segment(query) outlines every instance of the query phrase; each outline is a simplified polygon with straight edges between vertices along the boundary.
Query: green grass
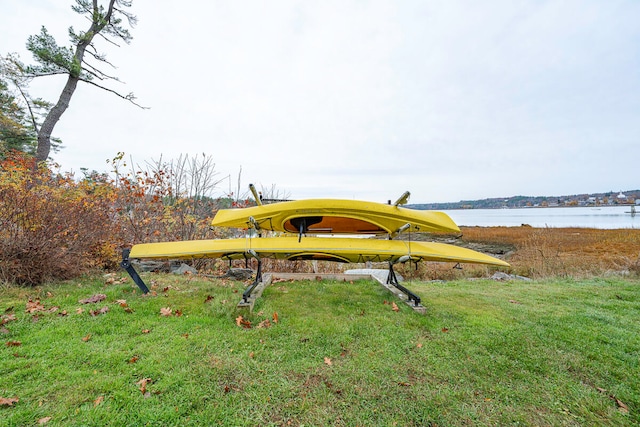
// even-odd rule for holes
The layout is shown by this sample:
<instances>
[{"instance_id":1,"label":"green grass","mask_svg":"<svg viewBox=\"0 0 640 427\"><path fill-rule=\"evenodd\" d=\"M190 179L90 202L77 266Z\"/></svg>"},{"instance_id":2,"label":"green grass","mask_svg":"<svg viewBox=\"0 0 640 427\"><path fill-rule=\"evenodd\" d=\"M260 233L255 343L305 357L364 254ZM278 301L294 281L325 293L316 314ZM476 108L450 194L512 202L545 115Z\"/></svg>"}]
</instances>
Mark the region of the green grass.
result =
<instances>
[{"instance_id":1,"label":"green grass","mask_svg":"<svg viewBox=\"0 0 640 427\"><path fill-rule=\"evenodd\" d=\"M0 334L0 397L20 399L14 406L0 406L0 425L35 426L41 418L52 417L46 425L180 425L278 426L282 425L389 426L619 426L640 425L640 282L629 279L564 280L525 282L459 281L444 283L407 283L408 287L420 295L429 312L422 316L401 303L397 313L386 303L394 298L379 285L365 280L352 283L308 281L277 283L267 288L251 315L244 314L254 326L278 313L279 322L268 328L243 329L235 324L244 284L169 276L146 276L157 281L156 296L141 296L130 283L108 286L96 278L34 289L3 287L0 299L0 316L16 315ZM27 299L39 298L45 309L58 306L56 313L25 313ZM82 306L78 301L98 293L107 294L106 301ZM182 316L160 316L163 307L182 311ZM108 313L92 317L88 311L109 306ZM144 395L138 381L151 378ZM124 298L132 313L115 303Z\"/></svg>"}]
</instances>

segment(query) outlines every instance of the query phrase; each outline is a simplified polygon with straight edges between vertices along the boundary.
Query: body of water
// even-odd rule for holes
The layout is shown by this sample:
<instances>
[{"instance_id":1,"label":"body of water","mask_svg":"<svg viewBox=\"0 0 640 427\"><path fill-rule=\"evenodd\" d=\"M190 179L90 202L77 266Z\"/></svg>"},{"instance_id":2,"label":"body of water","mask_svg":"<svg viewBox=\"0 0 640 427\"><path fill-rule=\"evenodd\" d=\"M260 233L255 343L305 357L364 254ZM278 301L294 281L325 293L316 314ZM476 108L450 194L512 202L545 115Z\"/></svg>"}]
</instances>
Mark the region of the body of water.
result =
<instances>
[{"instance_id":1,"label":"body of water","mask_svg":"<svg viewBox=\"0 0 640 427\"><path fill-rule=\"evenodd\" d=\"M640 206L637 214L632 214L632 206L607 206L605 207L574 207L540 208L498 209L476 209L448 210L444 211L460 226L519 226L526 224L535 227L554 227L558 228L569 227L597 228L602 229L640 228Z\"/></svg>"}]
</instances>

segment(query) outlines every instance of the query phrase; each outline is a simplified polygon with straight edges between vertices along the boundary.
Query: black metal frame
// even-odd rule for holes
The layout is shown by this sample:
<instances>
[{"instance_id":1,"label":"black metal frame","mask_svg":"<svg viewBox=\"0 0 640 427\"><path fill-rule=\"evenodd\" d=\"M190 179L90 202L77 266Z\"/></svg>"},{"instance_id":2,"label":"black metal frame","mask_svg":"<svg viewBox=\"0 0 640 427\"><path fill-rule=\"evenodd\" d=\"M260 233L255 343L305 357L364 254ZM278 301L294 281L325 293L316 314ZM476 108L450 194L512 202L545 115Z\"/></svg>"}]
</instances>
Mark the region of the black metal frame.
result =
<instances>
[{"instance_id":1,"label":"black metal frame","mask_svg":"<svg viewBox=\"0 0 640 427\"><path fill-rule=\"evenodd\" d=\"M125 269L135 283L142 291L145 295L150 291L135 269L131 263L129 257L130 249L123 249L122 253L122 257L121 268Z\"/></svg>"},{"instance_id":2,"label":"black metal frame","mask_svg":"<svg viewBox=\"0 0 640 427\"><path fill-rule=\"evenodd\" d=\"M419 306L421 302L421 298L415 294L399 283L397 277L393 268L394 263L389 262L389 273L387 277L387 282L385 283L392 285L398 289L402 292L406 294L409 301L414 301L414 306Z\"/></svg>"},{"instance_id":3,"label":"black metal frame","mask_svg":"<svg viewBox=\"0 0 640 427\"><path fill-rule=\"evenodd\" d=\"M248 303L248 299L253 291L260 282L262 282L262 263L260 258L256 256L253 256L257 259L258 265L257 271L256 273L256 277L253 283L244 291L243 296L243 301L244 303ZM248 262L248 258L246 258L247 264Z\"/></svg>"}]
</instances>

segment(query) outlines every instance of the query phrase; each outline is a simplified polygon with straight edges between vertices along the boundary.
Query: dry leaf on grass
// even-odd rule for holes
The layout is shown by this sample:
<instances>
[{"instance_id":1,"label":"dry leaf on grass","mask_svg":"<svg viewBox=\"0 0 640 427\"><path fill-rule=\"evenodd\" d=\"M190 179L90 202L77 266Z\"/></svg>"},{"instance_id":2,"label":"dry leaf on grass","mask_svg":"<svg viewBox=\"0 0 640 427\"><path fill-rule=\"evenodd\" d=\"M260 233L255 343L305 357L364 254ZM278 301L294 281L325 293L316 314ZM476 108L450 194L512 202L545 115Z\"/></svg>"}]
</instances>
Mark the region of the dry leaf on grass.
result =
<instances>
[{"instance_id":1,"label":"dry leaf on grass","mask_svg":"<svg viewBox=\"0 0 640 427\"><path fill-rule=\"evenodd\" d=\"M101 404L104 400L104 396L100 396L94 400L94 407L96 407Z\"/></svg>"},{"instance_id":2,"label":"dry leaf on grass","mask_svg":"<svg viewBox=\"0 0 640 427\"><path fill-rule=\"evenodd\" d=\"M392 309L394 312L398 312L399 310L399 308L395 302L392 302Z\"/></svg>"},{"instance_id":3,"label":"dry leaf on grass","mask_svg":"<svg viewBox=\"0 0 640 427\"><path fill-rule=\"evenodd\" d=\"M618 407L619 411L626 414L627 413L629 412L629 409L627 405L623 402L616 398L614 398Z\"/></svg>"},{"instance_id":4,"label":"dry leaf on grass","mask_svg":"<svg viewBox=\"0 0 640 427\"><path fill-rule=\"evenodd\" d=\"M53 417L46 417L39 419L38 422L39 425L43 425L49 422L52 418Z\"/></svg>"},{"instance_id":5,"label":"dry leaf on grass","mask_svg":"<svg viewBox=\"0 0 640 427\"><path fill-rule=\"evenodd\" d=\"M25 312L32 314L32 313L45 310L44 305L41 304L39 300L34 301L30 299L29 299L26 305Z\"/></svg>"},{"instance_id":6,"label":"dry leaf on grass","mask_svg":"<svg viewBox=\"0 0 640 427\"><path fill-rule=\"evenodd\" d=\"M90 309L89 314L94 317L100 315L105 314L109 311L109 307L105 306L98 310L91 310Z\"/></svg>"},{"instance_id":7,"label":"dry leaf on grass","mask_svg":"<svg viewBox=\"0 0 640 427\"><path fill-rule=\"evenodd\" d=\"M264 320L258 324L257 328L267 328L271 327L271 322L268 320L270 319L266 319Z\"/></svg>"},{"instance_id":8,"label":"dry leaf on grass","mask_svg":"<svg viewBox=\"0 0 640 427\"><path fill-rule=\"evenodd\" d=\"M324 357L324 363L329 366L333 366L331 365L333 364L331 359L327 357Z\"/></svg>"},{"instance_id":9,"label":"dry leaf on grass","mask_svg":"<svg viewBox=\"0 0 640 427\"><path fill-rule=\"evenodd\" d=\"M242 327L246 329L250 329L251 327L251 322L245 319L241 316L241 315L236 318L236 325Z\"/></svg>"},{"instance_id":10,"label":"dry leaf on grass","mask_svg":"<svg viewBox=\"0 0 640 427\"><path fill-rule=\"evenodd\" d=\"M106 299L106 295L102 294L97 294L85 299L79 300L80 303L85 304L95 303L100 302Z\"/></svg>"},{"instance_id":11,"label":"dry leaf on grass","mask_svg":"<svg viewBox=\"0 0 640 427\"><path fill-rule=\"evenodd\" d=\"M166 308L161 308L160 311L161 316L167 317L172 315L172 309L169 307L164 307Z\"/></svg>"},{"instance_id":12,"label":"dry leaf on grass","mask_svg":"<svg viewBox=\"0 0 640 427\"><path fill-rule=\"evenodd\" d=\"M12 321L15 321L16 319L16 318L15 314L9 314L5 316L3 316L0 320L0 326L4 325Z\"/></svg>"},{"instance_id":13,"label":"dry leaf on grass","mask_svg":"<svg viewBox=\"0 0 640 427\"><path fill-rule=\"evenodd\" d=\"M19 341L8 341L7 343L6 341L6 346L9 347L17 347L22 345L23 344Z\"/></svg>"},{"instance_id":14,"label":"dry leaf on grass","mask_svg":"<svg viewBox=\"0 0 640 427\"><path fill-rule=\"evenodd\" d=\"M150 378L143 378L136 383L137 386L138 384L140 391L143 393L141 394L146 394L147 390L147 385L152 382L152 379Z\"/></svg>"},{"instance_id":15,"label":"dry leaf on grass","mask_svg":"<svg viewBox=\"0 0 640 427\"><path fill-rule=\"evenodd\" d=\"M19 398L6 398L0 397L0 406L12 406L19 401Z\"/></svg>"}]
</instances>

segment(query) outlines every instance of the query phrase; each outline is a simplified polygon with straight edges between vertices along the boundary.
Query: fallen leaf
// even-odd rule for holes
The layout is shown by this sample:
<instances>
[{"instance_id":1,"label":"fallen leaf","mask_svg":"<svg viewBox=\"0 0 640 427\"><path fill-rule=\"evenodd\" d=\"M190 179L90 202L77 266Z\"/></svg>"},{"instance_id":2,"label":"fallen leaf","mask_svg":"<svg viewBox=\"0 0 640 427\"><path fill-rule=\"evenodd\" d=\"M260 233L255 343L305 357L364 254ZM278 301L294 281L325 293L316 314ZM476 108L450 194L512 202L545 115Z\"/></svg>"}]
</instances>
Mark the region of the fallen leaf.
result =
<instances>
[{"instance_id":1,"label":"fallen leaf","mask_svg":"<svg viewBox=\"0 0 640 427\"><path fill-rule=\"evenodd\" d=\"M18 402L19 400L19 398L6 398L0 397L0 406L13 406L13 404Z\"/></svg>"},{"instance_id":2,"label":"fallen leaf","mask_svg":"<svg viewBox=\"0 0 640 427\"><path fill-rule=\"evenodd\" d=\"M83 342L88 342L91 338L91 334L89 334L84 337L82 339Z\"/></svg>"},{"instance_id":3,"label":"fallen leaf","mask_svg":"<svg viewBox=\"0 0 640 427\"><path fill-rule=\"evenodd\" d=\"M176 315L174 316L181 317L183 314L182 310L178 310L180 309L176 310L174 314Z\"/></svg>"},{"instance_id":4,"label":"fallen leaf","mask_svg":"<svg viewBox=\"0 0 640 427\"><path fill-rule=\"evenodd\" d=\"M44 306L41 304L39 300L33 301L30 298L28 302L27 301L25 312L32 314L32 313L45 310Z\"/></svg>"},{"instance_id":5,"label":"fallen leaf","mask_svg":"<svg viewBox=\"0 0 640 427\"><path fill-rule=\"evenodd\" d=\"M146 385L153 381L152 380L151 378L144 378L140 380L135 384L140 386L139 388L143 395L147 392Z\"/></svg>"},{"instance_id":6,"label":"fallen leaf","mask_svg":"<svg viewBox=\"0 0 640 427\"><path fill-rule=\"evenodd\" d=\"M279 313L275 312L273 314L273 322L277 324L279 320L278 314Z\"/></svg>"},{"instance_id":7,"label":"fallen leaf","mask_svg":"<svg viewBox=\"0 0 640 427\"><path fill-rule=\"evenodd\" d=\"M104 300L107 298L106 295L102 294L97 294L85 299L79 300L80 303L85 304L96 303Z\"/></svg>"},{"instance_id":8,"label":"fallen leaf","mask_svg":"<svg viewBox=\"0 0 640 427\"><path fill-rule=\"evenodd\" d=\"M94 400L94 407L96 407L102 403L104 399L104 396L100 396Z\"/></svg>"},{"instance_id":9,"label":"fallen leaf","mask_svg":"<svg viewBox=\"0 0 640 427\"><path fill-rule=\"evenodd\" d=\"M399 382L398 385L405 387L409 387L413 384L406 382Z\"/></svg>"},{"instance_id":10,"label":"fallen leaf","mask_svg":"<svg viewBox=\"0 0 640 427\"><path fill-rule=\"evenodd\" d=\"M106 306L98 310L90 310L89 313L90 315L95 317L96 316L100 315L105 314L109 311L109 307Z\"/></svg>"},{"instance_id":11,"label":"fallen leaf","mask_svg":"<svg viewBox=\"0 0 640 427\"><path fill-rule=\"evenodd\" d=\"M160 311L161 316L167 317L172 315L172 309L168 307L164 308L161 308Z\"/></svg>"},{"instance_id":12,"label":"fallen leaf","mask_svg":"<svg viewBox=\"0 0 640 427\"><path fill-rule=\"evenodd\" d=\"M147 334L151 332L149 329L143 329L142 332L143 334Z\"/></svg>"},{"instance_id":13,"label":"fallen leaf","mask_svg":"<svg viewBox=\"0 0 640 427\"><path fill-rule=\"evenodd\" d=\"M395 302L392 302L392 310L396 312L400 311L399 310L399 308Z\"/></svg>"},{"instance_id":14,"label":"fallen leaf","mask_svg":"<svg viewBox=\"0 0 640 427\"><path fill-rule=\"evenodd\" d=\"M521 303L515 300L509 300L510 303L515 304L521 304Z\"/></svg>"},{"instance_id":15,"label":"fallen leaf","mask_svg":"<svg viewBox=\"0 0 640 427\"><path fill-rule=\"evenodd\" d=\"M38 420L38 424L43 425L49 422L52 418L53 417L45 417Z\"/></svg>"},{"instance_id":16,"label":"fallen leaf","mask_svg":"<svg viewBox=\"0 0 640 427\"><path fill-rule=\"evenodd\" d=\"M17 347L22 345L23 344L19 341L8 341L6 344L7 347Z\"/></svg>"},{"instance_id":17,"label":"fallen leaf","mask_svg":"<svg viewBox=\"0 0 640 427\"><path fill-rule=\"evenodd\" d=\"M214 299L215 298L211 295L207 295L206 300L205 298L205 303L207 303Z\"/></svg>"},{"instance_id":18,"label":"fallen leaf","mask_svg":"<svg viewBox=\"0 0 640 427\"><path fill-rule=\"evenodd\" d=\"M249 357L253 359L255 355L254 356L254 352L250 352L249 355Z\"/></svg>"},{"instance_id":19,"label":"fallen leaf","mask_svg":"<svg viewBox=\"0 0 640 427\"><path fill-rule=\"evenodd\" d=\"M616 403L620 412L624 413L628 413L629 411L628 406L617 398L615 398Z\"/></svg>"},{"instance_id":20,"label":"fallen leaf","mask_svg":"<svg viewBox=\"0 0 640 427\"><path fill-rule=\"evenodd\" d=\"M443 326L442 331L443 333L447 333L449 330L448 328L444 327Z\"/></svg>"},{"instance_id":21,"label":"fallen leaf","mask_svg":"<svg viewBox=\"0 0 640 427\"><path fill-rule=\"evenodd\" d=\"M57 315L61 317L66 317L68 314L69 313L65 310L64 310Z\"/></svg>"},{"instance_id":22,"label":"fallen leaf","mask_svg":"<svg viewBox=\"0 0 640 427\"><path fill-rule=\"evenodd\" d=\"M127 307L127 301L123 299L119 299L121 300L116 300L116 304L117 304L124 308L125 307Z\"/></svg>"},{"instance_id":23,"label":"fallen leaf","mask_svg":"<svg viewBox=\"0 0 640 427\"><path fill-rule=\"evenodd\" d=\"M0 326L16 320L16 318L15 314L8 314L10 315L3 316L1 320L0 321Z\"/></svg>"},{"instance_id":24,"label":"fallen leaf","mask_svg":"<svg viewBox=\"0 0 640 427\"><path fill-rule=\"evenodd\" d=\"M131 364L136 363L139 359L139 357L138 356L134 356L130 359L129 359L128 363Z\"/></svg>"},{"instance_id":25,"label":"fallen leaf","mask_svg":"<svg viewBox=\"0 0 640 427\"><path fill-rule=\"evenodd\" d=\"M245 319L244 319L241 315L236 318L236 322L237 326L240 326L246 329L250 329L251 327L251 322Z\"/></svg>"},{"instance_id":26,"label":"fallen leaf","mask_svg":"<svg viewBox=\"0 0 640 427\"><path fill-rule=\"evenodd\" d=\"M324 357L324 363L329 366L332 366L332 360L330 358L326 357Z\"/></svg>"},{"instance_id":27,"label":"fallen leaf","mask_svg":"<svg viewBox=\"0 0 640 427\"><path fill-rule=\"evenodd\" d=\"M187 333L183 334L182 333L182 338L183 336L186 340L187 339L189 338L189 334Z\"/></svg>"},{"instance_id":28,"label":"fallen leaf","mask_svg":"<svg viewBox=\"0 0 640 427\"><path fill-rule=\"evenodd\" d=\"M423 346L423 344L421 343L419 343L415 346L418 348L422 348Z\"/></svg>"},{"instance_id":29,"label":"fallen leaf","mask_svg":"<svg viewBox=\"0 0 640 427\"><path fill-rule=\"evenodd\" d=\"M80 307L76 309L76 313L78 314L82 314L84 311L84 309Z\"/></svg>"},{"instance_id":30,"label":"fallen leaf","mask_svg":"<svg viewBox=\"0 0 640 427\"><path fill-rule=\"evenodd\" d=\"M268 320L270 319L266 319L264 320L258 324L257 328L267 328L271 327L271 322Z\"/></svg>"}]
</instances>

